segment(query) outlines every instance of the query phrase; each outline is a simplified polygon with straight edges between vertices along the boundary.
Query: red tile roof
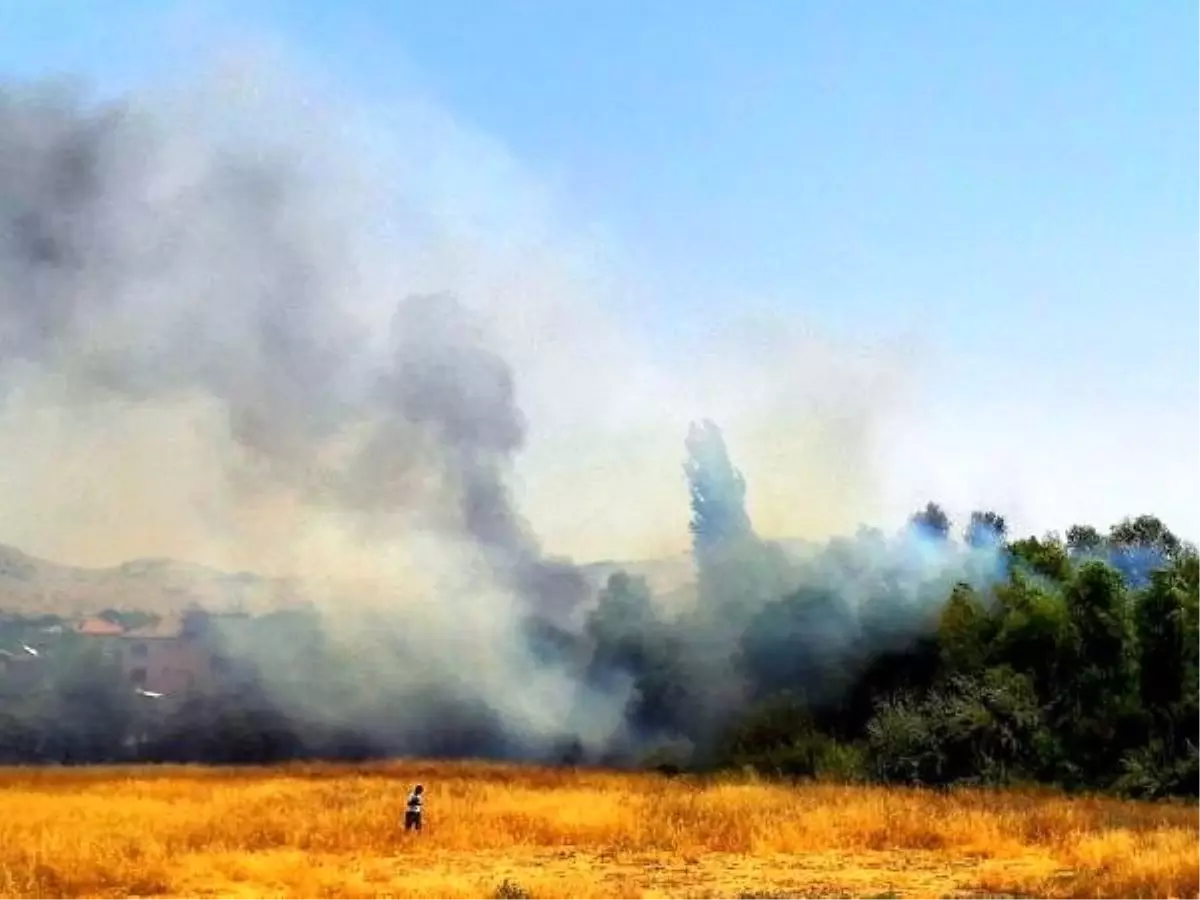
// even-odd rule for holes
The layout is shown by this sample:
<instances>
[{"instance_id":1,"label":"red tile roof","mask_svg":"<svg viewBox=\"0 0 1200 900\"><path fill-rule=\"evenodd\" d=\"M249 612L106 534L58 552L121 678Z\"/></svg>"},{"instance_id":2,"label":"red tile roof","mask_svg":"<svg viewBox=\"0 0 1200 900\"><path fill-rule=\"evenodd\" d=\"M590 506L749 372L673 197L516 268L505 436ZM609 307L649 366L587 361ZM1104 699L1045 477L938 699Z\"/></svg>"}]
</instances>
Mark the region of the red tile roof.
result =
<instances>
[{"instance_id":1,"label":"red tile roof","mask_svg":"<svg viewBox=\"0 0 1200 900\"><path fill-rule=\"evenodd\" d=\"M75 629L78 633L88 635L98 636L109 635L120 635L124 633L124 629L120 626L107 620L99 618L90 618L76 624Z\"/></svg>"}]
</instances>

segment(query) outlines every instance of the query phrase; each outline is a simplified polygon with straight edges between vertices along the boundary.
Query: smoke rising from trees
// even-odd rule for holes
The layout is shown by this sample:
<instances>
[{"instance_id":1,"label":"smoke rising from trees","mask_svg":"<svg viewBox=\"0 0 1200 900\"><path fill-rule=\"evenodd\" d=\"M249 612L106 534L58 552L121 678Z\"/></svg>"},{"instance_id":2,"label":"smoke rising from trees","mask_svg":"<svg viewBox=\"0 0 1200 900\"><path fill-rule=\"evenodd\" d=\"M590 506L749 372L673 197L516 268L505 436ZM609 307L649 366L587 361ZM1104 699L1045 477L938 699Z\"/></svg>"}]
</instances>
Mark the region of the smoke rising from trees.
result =
<instances>
[{"instance_id":1,"label":"smoke rising from trees","mask_svg":"<svg viewBox=\"0 0 1200 900\"><path fill-rule=\"evenodd\" d=\"M522 321L530 308L483 309L465 276L447 290L390 259L386 227L360 222L353 180L318 147L264 140L136 98L101 105L56 89L0 90L0 449L50 491L63 468L82 466L101 497L99 519L70 515L89 506L75 497L59 516L63 531L153 530L157 486L195 506L189 538L300 577L312 609L266 616L240 654L253 663L257 681L236 698L192 708L157 747L166 758L185 758L223 729L275 736L262 756L399 752L638 759L657 746L712 761L745 711L782 694L799 695L806 710L839 710L838 726L866 728L879 681L916 685L950 597L969 622L1011 575L1013 554L1062 581L1071 567L1037 542L1004 546L1005 522L993 512L974 515L960 544L944 511L931 504L897 535L866 531L797 553L758 535L747 509L747 486L717 425L702 421L683 439L685 485L672 465L659 475L685 522L689 487L696 585L694 602L667 604L638 579L617 574L595 598L577 565L549 554L516 503L515 471L536 421L503 332L506 319ZM1123 566L1143 581L1175 547L1168 532L1138 519L1118 535ZM581 419L602 415L603 405L553 371L532 392L552 381ZM1175 698L1178 664L1145 668L1146 690ZM1097 575L1070 598L1080 609L1117 588ZM0 521L47 514L15 496ZM114 722L133 713L112 701L84 704ZM1071 537L1081 551L1107 547L1102 537L1080 531ZM1173 610L1180 601L1164 583L1154 602ZM127 431L154 451L131 457ZM610 501L637 507L640 495L631 489ZM1114 685L1135 683L1113 658ZM725 384L739 403L754 391ZM54 716L48 699L32 720ZM530 357L555 352L534 342Z\"/></svg>"}]
</instances>

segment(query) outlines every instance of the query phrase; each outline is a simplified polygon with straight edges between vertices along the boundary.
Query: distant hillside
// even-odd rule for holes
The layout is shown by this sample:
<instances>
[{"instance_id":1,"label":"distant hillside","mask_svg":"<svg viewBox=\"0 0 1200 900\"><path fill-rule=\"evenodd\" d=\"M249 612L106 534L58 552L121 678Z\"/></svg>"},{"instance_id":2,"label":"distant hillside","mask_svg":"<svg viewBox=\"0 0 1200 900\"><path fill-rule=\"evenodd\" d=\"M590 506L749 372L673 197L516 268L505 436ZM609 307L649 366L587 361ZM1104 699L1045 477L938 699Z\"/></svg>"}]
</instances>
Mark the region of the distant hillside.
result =
<instances>
[{"instance_id":1,"label":"distant hillside","mask_svg":"<svg viewBox=\"0 0 1200 900\"><path fill-rule=\"evenodd\" d=\"M139 559L109 568L90 568L70 566L32 556L16 548L0 544L0 612L76 615L95 614L105 609L140 610L170 617L195 604L214 611L239 610L254 613L285 607L296 603L298 594L295 584L246 572L232 574L194 564L168 559ZM691 560L686 555L670 559L628 563L608 561L582 566L587 581L598 591L613 572L623 569L646 578L654 592L665 595L689 583L692 578Z\"/></svg>"},{"instance_id":2,"label":"distant hillside","mask_svg":"<svg viewBox=\"0 0 1200 900\"><path fill-rule=\"evenodd\" d=\"M139 559L112 568L87 568L64 565L32 556L10 546L0 545L0 611L26 613L56 613L62 615L79 615L98 612L108 608L152 612L162 616L175 615L194 603L214 611L241 610L254 613L292 605L295 601L294 584L249 573L226 573L197 565L166 559Z\"/></svg>"},{"instance_id":3,"label":"distant hillside","mask_svg":"<svg viewBox=\"0 0 1200 900\"><path fill-rule=\"evenodd\" d=\"M0 612L90 615L106 609L139 610L166 617L175 615L195 604L213 611L239 611L259 613L294 605L300 600L296 583L246 572L230 573L170 559L139 559L109 568L87 568L64 565L32 556L12 547L0 545ZM620 570L645 578L654 595L671 603L687 601L694 593L694 568L691 556L685 552L668 558L636 561L602 561L581 565L584 575L595 590L602 588L610 575ZM797 553L802 545L788 540L782 544L789 553Z\"/></svg>"}]
</instances>

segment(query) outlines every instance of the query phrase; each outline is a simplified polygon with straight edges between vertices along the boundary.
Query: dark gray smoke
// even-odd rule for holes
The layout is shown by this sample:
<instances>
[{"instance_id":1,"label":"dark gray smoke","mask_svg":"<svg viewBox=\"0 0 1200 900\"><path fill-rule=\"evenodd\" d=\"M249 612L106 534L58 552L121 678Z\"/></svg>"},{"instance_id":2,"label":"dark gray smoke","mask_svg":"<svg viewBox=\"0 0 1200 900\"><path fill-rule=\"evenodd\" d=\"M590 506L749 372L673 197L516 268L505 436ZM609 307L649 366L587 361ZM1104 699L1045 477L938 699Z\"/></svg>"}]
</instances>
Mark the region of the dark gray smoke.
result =
<instances>
[{"instance_id":1,"label":"dark gray smoke","mask_svg":"<svg viewBox=\"0 0 1200 900\"><path fill-rule=\"evenodd\" d=\"M712 426L693 433L688 443L699 583L697 610L668 613L640 589L618 580L583 624L587 584L573 563L549 558L513 501L513 466L528 437L513 370L472 298L413 284L373 238L386 225L361 216L354 179L309 142L267 141L176 108L132 99L102 106L60 89L0 90L0 453L28 423L55 437L52 452L31 441L44 483L55 482L54 466L92 466L89 480L104 492L103 519L84 517L71 497L55 526L104 536L138 526L151 497L132 489L128 467L162 469L162 485L197 508L203 537L287 574L320 575L314 619L268 622L243 649L263 675L264 705L315 729L331 747L349 733L375 751L545 754L566 737L594 750L678 737L709 742L761 685L832 679L862 645L909 640L965 569L961 554L912 539L880 547L865 539L794 566L755 535L743 506L745 487ZM159 457L125 460L121 430L162 429ZM47 515L32 503L0 509L0 521ZM809 586L827 607L805 605ZM613 499L638 506L638 495Z\"/></svg>"},{"instance_id":2,"label":"dark gray smoke","mask_svg":"<svg viewBox=\"0 0 1200 900\"><path fill-rule=\"evenodd\" d=\"M72 95L42 91L0 93L0 386L10 390L29 366L68 384L72 398L85 401L105 392L144 402L200 389L225 409L231 435L253 461L255 478L298 489L309 499L354 510L386 512L418 504L431 477L439 479L437 526L469 536L512 587L540 604L577 603L583 585L568 568L542 559L538 543L513 507L505 478L526 437L511 370L458 299L449 295L405 297L400 283L387 352L371 359L366 339L345 313L348 269L355 261L341 237L324 228L316 192L336 188L307 182L283 159L261 155L255 147L219 147L183 166L156 121L125 106L91 108ZM324 450L351 428L366 429L355 452L334 467L323 461Z\"/></svg>"},{"instance_id":3,"label":"dark gray smoke","mask_svg":"<svg viewBox=\"0 0 1200 900\"><path fill-rule=\"evenodd\" d=\"M373 596L370 617L358 613L359 598L335 587L334 608L347 639L358 641L359 686L413 699L453 672L455 699L484 706L520 732L554 728L577 698L554 672L535 672L519 637L526 618L566 621L586 596L585 581L572 563L547 558L513 502L508 479L527 435L512 373L467 302L448 293L416 295L379 272L358 231L329 200L343 190L338 171L298 146L291 155L132 100L101 106L60 88L0 89L0 404L12 405L28 394L50 398L65 418L88 409L197 405L218 410L225 434L209 448L220 465L232 513L220 524L236 538L244 509L275 503L313 521L312 534L335 530L372 557L368 572L351 562L333 567L344 582L359 579ZM393 295L390 329L381 332L358 314L364 296ZM419 562L418 584L386 566L399 547ZM272 543L282 545L307 532L284 513ZM377 640L380 627L404 633L402 642ZM120 480L119 473L95 472L95 478Z\"/></svg>"},{"instance_id":4,"label":"dark gray smoke","mask_svg":"<svg viewBox=\"0 0 1200 900\"><path fill-rule=\"evenodd\" d=\"M525 440L525 423L515 398L515 387L509 365L485 345L484 338L463 307L447 295L410 297L399 305L394 324L394 366L380 381L380 402L388 414L377 433L383 445L370 445L364 450L368 477L355 479L360 486L380 485L372 460L391 459L405 442L392 433L392 421L432 431L438 449L432 462L442 470L457 501L462 528L479 544L489 562L510 588L535 602L537 610L545 615L568 614L585 598L586 586L579 572L568 563L543 559L537 540L514 510L506 480L508 465Z\"/></svg>"}]
</instances>

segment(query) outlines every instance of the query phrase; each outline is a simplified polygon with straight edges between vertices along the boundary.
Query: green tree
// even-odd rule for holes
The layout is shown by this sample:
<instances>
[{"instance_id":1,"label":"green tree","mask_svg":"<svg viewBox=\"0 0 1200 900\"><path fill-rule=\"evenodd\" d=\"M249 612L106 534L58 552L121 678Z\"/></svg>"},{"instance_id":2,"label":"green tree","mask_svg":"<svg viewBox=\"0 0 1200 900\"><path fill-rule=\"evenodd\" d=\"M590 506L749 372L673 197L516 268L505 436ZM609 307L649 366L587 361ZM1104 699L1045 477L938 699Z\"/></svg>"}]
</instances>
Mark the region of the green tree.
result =
<instances>
[{"instance_id":1,"label":"green tree","mask_svg":"<svg viewBox=\"0 0 1200 900\"><path fill-rule=\"evenodd\" d=\"M750 707L723 738L718 757L722 764L739 767L749 766L764 773L796 777L831 776L841 780L856 779L864 773L861 752L856 746L840 745L814 722L806 703L787 691L764 699Z\"/></svg>"},{"instance_id":2,"label":"green tree","mask_svg":"<svg viewBox=\"0 0 1200 900\"><path fill-rule=\"evenodd\" d=\"M911 528L919 534L928 538L936 540L945 540L949 538L952 524L948 516L941 506L933 502L928 502L925 508L911 515L909 522Z\"/></svg>"},{"instance_id":3,"label":"green tree","mask_svg":"<svg viewBox=\"0 0 1200 900\"><path fill-rule=\"evenodd\" d=\"M677 635L661 632L658 640L646 646L647 656L641 669L637 674L634 693L628 711L629 721L643 734L656 736L690 736L697 733L696 722L705 715L705 697L704 682L694 676L694 666L690 664L686 647Z\"/></svg>"},{"instance_id":4,"label":"green tree","mask_svg":"<svg viewBox=\"0 0 1200 900\"><path fill-rule=\"evenodd\" d=\"M789 588L790 566L781 549L757 537L745 509L745 479L731 462L722 433L714 423L707 421L691 427L686 442L688 457L685 467L691 498L691 529L698 580L699 618L693 625L708 632L705 638L711 647L699 655L714 663L719 657L728 657L739 632L764 604L781 596Z\"/></svg>"},{"instance_id":5,"label":"green tree","mask_svg":"<svg viewBox=\"0 0 1200 900\"><path fill-rule=\"evenodd\" d=\"M926 713L942 746L944 776L947 780L1003 783L1026 773L1037 742L1036 737L1042 723L1040 704L1031 680L1006 666L986 669L974 677L960 676L953 677L946 689L934 693L926 703Z\"/></svg>"},{"instance_id":6,"label":"green tree","mask_svg":"<svg viewBox=\"0 0 1200 900\"><path fill-rule=\"evenodd\" d=\"M1160 519L1151 515L1142 515L1135 518L1125 518L1111 529L1108 543L1118 547L1134 547L1154 550L1166 560L1174 560L1182 549L1182 542L1165 525Z\"/></svg>"},{"instance_id":7,"label":"green tree","mask_svg":"<svg viewBox=\"0 0 1200 900\"><path fill-rule=\"evenodd\" d=\"M815 702L823 702L836 697L848 687L852 676L847 659L860 638L857 619L837 591L829 588L807 585L780 600L767 604L750 625L742 639L740 658L740 668L760 693L770 694L787 691Z\"/></svg>"},{"instance_id":8,"label":"green tree","mask_svg":"<svg viewBox=\"0 0 1200 900\"><path fill-rule=\"evenodd\" d=\"M920 699L911 694L905 693L879 700L875 714L867 724L866 734L869 765L878 779L913 784L939 784L944 782L945 760L944 747L937 732L936 724L928 714Z\"/></svg>"},{"instance_id":9,"label":"green tree","mask_svg":"<svg viewBox=\"0 0 1200 900\"><path fill-rule=\"evenodd\" d=\"M753 539L753 531L745 507L746 484L742 473L732 465L721 430L713 422L706 420L690 427L686 442L688 457L684 467L689 485L692 512L690 526L697 565L702 571L715 560L724 557L728 550Z\"/></svg>"},{"instance_id":10,"label":"green tree","mask_svg":"<svg viewBox=\"0 0 1200 900\"><path fill-rule=\"evenodd\" d=\"M1083 564L1067 587L1065 593L1070 620L1077 636L1080 667L1076 674L1075 681L1085 708L1103 708L1106 698L1122 696L1133 686L1131 611L1126 587L1117 570L1102 562L1094 561Z\"/></svg>"},{"instance_id":11,"label":"green tree","mask_svg":"<svg viewBox=\"0 0 1200 900\"><path fill-rule=\"evenodd\" d=\"M653 610L651 594L645 579L633 577L622 571L611 575L587 621L586 630L595 647L594 662L605 667L621 667L636 672L644 668L650 653L649 647L657 638L658 622Z\"/></svg>"},{"instance_id":12,"label":"green tree","mask_svg":"<svg viewBox=\"0 0 1200 900\"><path fill-rule=\"evenodd\" d=\"M1067 531L1066 543L1070 554L1074 556L1098 553L1103 549L1105 540L1098 530L1091 526L1085 525L1073 525Z\"/></svg>"},{"instance_id":13,"label":"green tree","mask_svg":"<svg viewBox=\"0 0 1200 900\"><path fill-rule=\"evenodd\" d=\"M1126 732L1133 713L1136 683L1132 617L1127 588L1119 572L1112 566L1100 561L1083 563L1064 591L1072 632L1071 654L1072 672L1060 709L1074 764L1081 767L1081 776L1092 783L1102 783L1112 774L1128 736Z\"/></svg>"},{"instance_id":14,"label":"green tree","mask_svg":"<svg viewBox=\"0 0 1200 900\"><path fill-rule=\"evenodd\" d=\"M1007 525L1004 517L994 511L973 511L964 533L964 541L971 547L987 547L1003 544L1007 535Z\"/></svg>"},{"instance_id":15,"label":"green tree","mask_svg":"<svg viewBox=\"0 0 1200 900\"><path fill-rule=\"evenodd\" d=\"M1014 563L1042 577L1064 584L1071 576L1071 560L1058 536L1054 534L1048 534L1042 538L1030 537L1014 541L1009 544L1009 552Z\"/></svg>"},{"instance_id":16,"label":"green tree","mask_svg":"<svg viewBox=\"0 0 1200 900\"><path fill-rule=\"evenodd\" d=\"M1143 515L1135 518L1126 518L1112 528L1107 542L1111 561L1120 571L1128 583L1135 588L1141 588L1148 584L1152 572L1168 566L1183 551L1183 543L1155 516Z\"/></svg>"},{"instance_id":17,"label":"green tree","mask_svg":"<svg viewBox=\"0 0 1200 900\"><path fill-rule=\"evenodd\" d=\"M1196 655L1196 646L1188 644L1187 602L1184 586L1176 573L1169 569L1153 572L1151 583L1136 606L1135 617L1139 658L1139 692L1143 708L1164 726L1168 726L1177 712L1177 706L1195 685L1186 683Z\"/></svg>"},{"instance_id":18,"label":"green tree","mask_svg":"<svg viewBox=\"0 0 1200 900\"><path fill-rule=\"evenodd\" d=\"M1041 579L1031 578L1015 569L1006 583L995 587L998 620L995 636L988 646L990 662L1007 665L1017 672L1030 675L1041 700L1048 702L1061 695L1071 675L1073 634L1065 599L1059 587Z\"/></svg>"},{"instance_id":19,"label":"green tree","mask_svg":"<svg viewBox=\"0 0 1200 900\"><path fill-rule=\"evenodd\" d=\"M955 586L941 613L938 626L938 641L943 666L947 671L955 673L971 673L982 669L988 658L989 648L995 632L995 625L977 592L969 585L961 583Z\"/></svg>"}]
</instances>

